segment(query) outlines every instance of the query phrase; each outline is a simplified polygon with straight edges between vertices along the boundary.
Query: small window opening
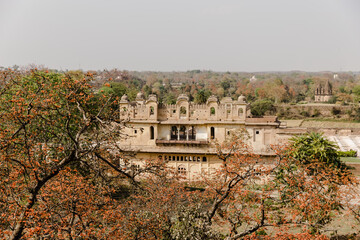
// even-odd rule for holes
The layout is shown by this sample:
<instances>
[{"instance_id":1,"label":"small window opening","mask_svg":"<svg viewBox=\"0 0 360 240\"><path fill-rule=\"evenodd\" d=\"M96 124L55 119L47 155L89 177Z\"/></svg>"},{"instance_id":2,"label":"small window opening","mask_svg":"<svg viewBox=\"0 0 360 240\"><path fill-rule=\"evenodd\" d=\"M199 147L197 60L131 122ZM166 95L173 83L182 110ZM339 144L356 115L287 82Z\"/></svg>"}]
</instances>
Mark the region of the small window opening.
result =
<instances>
[{"instance_id":1,"label":"small window opening","mask_svg":"<svg viewBox=\"0 0 360 240\"><path fill-rule=\"evenodd\" d=\"M259 131L257 129L256 134L259 134Z\"/></svg>"},{"instance_id":2,"label":"small window opening","mask_svg":"<svg viewBox=\"0 0 360 240\"><path fill-rule=\"evenodd\" d=\"M202 161L205 162L207 162L207 158L205 157L203 157Z\"/></svg>"},{"instance_id":3,"label":"small window opening","mask_svg":"<svg viewBox=\"0 0 360 240\"><path fill-rule=\"evenodd\" d=\"M152 126L150 126L150 139L153 140L154 138L154 127Z\"/></svg>"},{"instance_id":4,"label":"small window opening","mask_svg":"<svg viewBox=\"0 0 360 240\"><path fill-rule=\"evenodd\" d=\"M211 139L214 139L215 137L215 131L214 127L211 127L210 129L210 133Z\"/></svg>"},{"instance_id":5,"label":"small window opening","mask_svg":"<svg viewBox=\"0 0 360 240\"><path fill-rule=\"evenodd\" d=\"M216 108L212 107L210 109L210 115L213 116L215 115L215 109Z\"/></svg>"},{"instance_id":6,"label":"small window opening","mask_svg":"<svg viewBox=\"0 0 360 240\"><path fill-rule=\"evenodd\" d=\"M178 173L180 174L184 174L185 176L186 172L186 167L182 165L181 164L178 168Z\"/></svg>"},{"instance_id":7,"label":"small window opening","mask_svg":"<svg viewBox=\"0 0 360 240\"><path fill-rule=\"evenodd\" d=\"M134 130L134 133L137 134L137 130Z\"/></svg>"},{"instance_id":8,"label":"small window opening","mask_svg":"<svg viewBox=\"0 0 360 240\"><path fill-rule=\"evenodd\" d=\"M182 117L186 116L186 112L187 112L185 107L183 106L181 107L180 108L180 116L184 116Z\"/></svg>"},{"instance_id":9,"label":"small window opening","mask_svg":"<svg viewBox=\"0 0 360 240\"><path fill-rule=\"evenodd\" d=\"M150 115L154 115L154 107L152 105L150 108Z\"/></svg>"}]
</instances>

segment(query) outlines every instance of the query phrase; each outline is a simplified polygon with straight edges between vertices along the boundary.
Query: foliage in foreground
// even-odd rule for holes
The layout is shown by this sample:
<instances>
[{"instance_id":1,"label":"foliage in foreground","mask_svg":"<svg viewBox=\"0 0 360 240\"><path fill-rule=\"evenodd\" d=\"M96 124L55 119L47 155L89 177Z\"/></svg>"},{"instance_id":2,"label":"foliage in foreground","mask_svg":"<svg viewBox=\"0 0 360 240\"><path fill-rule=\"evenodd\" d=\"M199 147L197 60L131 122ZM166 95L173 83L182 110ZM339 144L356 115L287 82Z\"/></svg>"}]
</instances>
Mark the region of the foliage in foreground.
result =
<instances>
[{"instance_id":1,"label":"foliage in foreground","mask_svg":"<svg viewBox=\"0 0 360 240\"><path fill-rule=\"evenodd\" d=\"M333 214L340 209L340 187L353 181L347 171L325 160L332 155L332 149L328 148L315 152L327 151L324 159L308 154L305 162L296 155L295 149L276 149L278 158L270 164L253 154L241 138L236 137L218 148L218 153L222 163L221 168L211 173L203 173L197 182L188 183L176 172L160 160L147 161L142 168L130 170L118 160L126 159L116 141L121 135L122 124L116 121L113 105L117 102L111 97L95 96L88 83L91 79L90 75L81 77L34 71L23 77L14 72L4 71L1 76L0 109L0 237L12 239L44 238L49 239L226 239L257 238L261 234L269 234L268 238L324 238L320 233L321 226L331 221ZM290 234L288 230L300 225L303 234Z\"/></svg>"}]
</instances>

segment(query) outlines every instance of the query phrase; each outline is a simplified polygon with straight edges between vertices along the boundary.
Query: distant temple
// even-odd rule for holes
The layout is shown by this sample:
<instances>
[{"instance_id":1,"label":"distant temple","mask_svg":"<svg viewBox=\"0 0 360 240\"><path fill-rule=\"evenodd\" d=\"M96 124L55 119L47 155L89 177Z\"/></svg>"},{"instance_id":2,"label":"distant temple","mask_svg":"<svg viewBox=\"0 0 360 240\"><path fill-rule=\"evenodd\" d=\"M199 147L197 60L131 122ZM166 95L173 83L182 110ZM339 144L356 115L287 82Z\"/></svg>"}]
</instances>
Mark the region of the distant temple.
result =
<instances>
[{"instance_id":1,"label":"distant temple","mask_svg":"<svg viewBox=\"0 0 360 240\"><path fill-rule=\"evenodd\" d=\"M327 80L324 86L320 83L317 86L315 90L315 102L328 102L332 96L332 87L329 81L330 80Z\"/></svg>"}]
</instances>

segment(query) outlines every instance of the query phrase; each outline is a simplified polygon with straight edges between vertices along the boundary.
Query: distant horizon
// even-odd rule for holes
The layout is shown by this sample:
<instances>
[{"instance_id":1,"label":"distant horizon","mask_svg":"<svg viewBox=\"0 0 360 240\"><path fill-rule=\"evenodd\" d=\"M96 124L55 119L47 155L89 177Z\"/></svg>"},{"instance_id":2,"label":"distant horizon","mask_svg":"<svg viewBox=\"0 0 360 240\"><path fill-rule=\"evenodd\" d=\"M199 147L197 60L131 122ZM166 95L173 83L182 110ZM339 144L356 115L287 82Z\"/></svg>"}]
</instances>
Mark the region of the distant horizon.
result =
<instances>
[{"instance_id":1,"label":"distant horizon","mask_svg":"<svg viewBox=\"0 0 360 240\"><path fill-rule=\"evenodd\" d=\"M180 72L189 72L193 71L210 72L227 73L225 72L236 73L285 73L294 72L317 73L350 73L348 72L355 73L360 73L360 69L358 70L345 70L341 71L327 70L312 71L300 70L284 70L252 71L240 71L220 70L220 71L209 69L199 69L177 70L164 71L160 70L141 70L121 69L116 67L112 68L92 69L71 68L61 69L49 67L43 64L38 64L40 65L36 65L32 68L44 68L52 70L63 71L96 71L113 70L133 72L161 72L165 73ZM4 67L6 66L0 66L0 68L12 68L16 66L23 69L24 68L32 69L31 65L35 65L33 64L23 65L19 65L15 64L15 65Z\"/></svg>"},{"instance_id":2,"label":"distant horizon","mask_svg":"<svg viewBox=\"0 0 360 240\"><path fill-rule=\"evenodd\" d=\"M187 71L187 69L208 69L219 72L241 72L296 71L320 72L325 71L339 72L360 71L360 0L296 0L292 1L284 0L230 0L226 1L212 0L176 0L172 1L160 0L147 1L113 0L102 1L70 0L57 1L35 0L0 0L0 66L43 64L52 69L82 69L86 70L119 68L131 71Z\"/></svg>"}]
</instances>

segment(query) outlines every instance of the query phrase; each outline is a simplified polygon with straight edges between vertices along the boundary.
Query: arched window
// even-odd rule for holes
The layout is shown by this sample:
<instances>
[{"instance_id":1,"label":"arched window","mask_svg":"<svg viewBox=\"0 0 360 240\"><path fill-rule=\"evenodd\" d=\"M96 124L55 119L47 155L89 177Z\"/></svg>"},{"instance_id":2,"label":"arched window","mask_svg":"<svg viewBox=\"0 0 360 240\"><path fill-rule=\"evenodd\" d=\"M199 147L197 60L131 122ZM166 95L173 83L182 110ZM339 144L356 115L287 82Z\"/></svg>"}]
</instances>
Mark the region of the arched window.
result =
<instances>
[{"instance_id":1,"label":"arched window","mask_svg":"<svg viewBox=\"0 0 360 240\"><path fill-rule=\"evenodd\" d=\"M214 139L215 137L215 131L214 127L211 127L210 129L210 133L211 139Z\"/></svg>"},{"instance_id":2,"label":"arched window","mask_svg":"<svg viewBox=\"0 0 360 240\"><path fill-rule=\"evenodd\" d=\"M204 156L202 161L205 162L207 162L207 158Z\"/></svg>"},{"instance_id":3,"label":"arched window","mask_svg":"<svg viewBox=\"0 0 360 240\"><path fill-rule=\"evenodd\" d=\"M150 106L150 115L154 115L154 107L152 106Z\"/></svg>"},{"instance_id":4,"label":"arched window","mask_svg":"<svg viewBox=\"0 0 360 240\"><path fill-rule=\"evenodd\" d=\"M243 116L243 110L244 109L240 108L238 110L238 116L241 117Z\"/></svg>"},{"instance_id":5,"label":"arched window","mask_svg":"<svg viewBox=\"0 0 360 240\"><path fill-rule=\"evenodd\" d=\"M215 109L216 108L212 107L210 109L210 116L215 116Z\"/></svg>"},{"instance_id":6,"label":"arched window","mask_svg":"<svg viewBox=\"0 0 360 240\"><path fill-rule=\"evenodd\" d=\"M227 113L228 115L231 114L231 108L232 108L231 104L226 104Z\"/></svg>"},{"instance_id":7,"label":"arched window","mask_svg":"<svg viewBox=\"0 0 360 240\"><path fill-rule=\"evenodd\" d=\"M180 140L185 140L186 138L186 127L185 126L181 126L180 129Z\"/></svg>"},{"instance_id":8,"label":"arched window","mask_svg":"<svg viewBox=\"0 0 360 240\"><path fill-rule=\"evenodd\" d=\"M176 126L172 126L171 129L171 140L177 140L178 134L178 130Z\"/></svg>"},{"instance_id":9,"label":"arched window","mask_svg":"<svg viewBox=\"0 0 360 240\"><path fill-rule=\"evenodd\" d=\"M150 139L153 140L154 138L154 127L152 126L150 126Z\"/></svg>"},{"instance_id":10,"label":"arched window","mask_svg":"<svg viewBox=\"0 0 360 240\"><path fill-rule=\"evenodd\" d=\"M127 108L125 107L123 107L123 112L126 112L127 110Z\"/></svg>"},{"instance_id":11,"label":"arched window","mask_svg":"<svg viewBox=\"0 0 360 240\"><path fill-rule=\"evenodd\" d=\"M180 109L180 116L182 117L186 117L186 111L187 113L186 108L185 106L181 106Z\"/></svg>"}]
</instances>

